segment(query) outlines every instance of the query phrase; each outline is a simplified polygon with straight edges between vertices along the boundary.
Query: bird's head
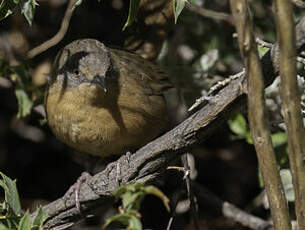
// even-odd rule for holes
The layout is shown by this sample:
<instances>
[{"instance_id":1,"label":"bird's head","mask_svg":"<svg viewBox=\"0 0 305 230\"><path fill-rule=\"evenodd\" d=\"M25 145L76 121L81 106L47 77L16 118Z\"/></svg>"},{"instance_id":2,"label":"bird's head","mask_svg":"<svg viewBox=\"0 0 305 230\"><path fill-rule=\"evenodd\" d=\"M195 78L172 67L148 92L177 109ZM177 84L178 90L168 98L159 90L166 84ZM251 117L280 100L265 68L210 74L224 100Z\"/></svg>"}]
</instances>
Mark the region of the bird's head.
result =
<instances>
[{"instance_id":1,"label":"bird's head","mask_svg":"<svg viewBox=\"0 0 305 230\"><path fill-rule=\"evenodd\" d=\"M90 39L84 39L80 40L76 40L65 47L57 56L52 69L52 73L50 81L51 85L55 83L61 85L63 90L78 90L83 96L96 98L97 96L101 97L107 93L107 85L106 83L107 79L113 70L111 60L110 54L106 46L96 40Z\"/></svg>"}]
</instances>

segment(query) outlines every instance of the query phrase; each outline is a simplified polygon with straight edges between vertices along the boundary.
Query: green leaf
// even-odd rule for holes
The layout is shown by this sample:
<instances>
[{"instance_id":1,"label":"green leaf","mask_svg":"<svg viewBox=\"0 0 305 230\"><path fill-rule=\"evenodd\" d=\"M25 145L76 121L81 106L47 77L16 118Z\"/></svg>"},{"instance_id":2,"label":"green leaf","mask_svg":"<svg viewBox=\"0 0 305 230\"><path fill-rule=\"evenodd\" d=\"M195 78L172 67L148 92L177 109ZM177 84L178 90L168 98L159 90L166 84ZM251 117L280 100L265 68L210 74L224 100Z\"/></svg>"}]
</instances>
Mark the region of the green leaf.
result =
<instances>
[{"instance_id":1,"label":"green leaf","mask_svg":"<svg viewBox=\"0 0 305 230\"><path fill-rule=\"evenodd\" d=\"M117 223L118 223L124 227L128 230L142 230L142 225L140 221L136 216L136 212L132 212L128 213L118 214L114 216L107 219L104 226L106 229Z\"/></svg>"},{"instance_id":2,"label":"green leaf","mask_svg":"<svg viewBox=\"0 0 305 230\"><path fill-rule=\"evenodd\" d=\"M2 20L7 17L14 12L13 11L13 10L16 6L16 2L18 1L14 0L16 1L8 0L2 0L1 4L0 5L0 20Z\"/></svg>"},{"instance_id":3,"label":"green leaf","mask_svg":"<svg viewBox=\"0 0 305 230\"><path fill-rule=\"evenodd\" d=\"M185 6L185 2L187 2L187 0L174 0L173 3L173 7L174 13L175 23L177 23L178 18Z\"/></svg>"},{"instance_id":4,"label":"green leaf","mask_svg":"<svg viewBox=\"0 0 305 230\"><path fill-rule=\"evenodd\" d=\"M259 57L261 58L269 49L269 48L259 45L258 44L258 49Z\"/></svg>"},{"instance_id":5,"label":"green leaf","mask_svg":"<svg viewBox=\"0 0 305 230\"><path fill-rule=\"evenodd\" d=\"M29 72L24 65L20 65L18 66L10 67L11 72L15 73L13 74L12 74L11 78L17 78L17 85L21 88L28 89L31 84L31 77L29 73ZM13 81L15 80L13 79L12 79Z\"/></svg>"},{"instance_id":6,"label":"green leaf","mask_svg":"<svg viewBox=\"0 0 305 230\"><path fill-rule=\"evenodd\" d=\"M287 143L287 136L285 132L278 132L271 135L271 136L273 147L276 148L283 145Z\"/></svg>"},{"instance_id":7,"label":"green leaf","mask_svg":"<svg viewBox=\"0 0 305 230\"><path fill-rule=\"evenodd\" d=\"M139 183L134 183L136 184L131 184L124 186L120 187L115 193L116 198L120 197L122 200L123 208L127 211L131 210L129 209L134 209L138 210L142 201L146 195L153 195L159 197L163 202L167 210L169 211L169 200L157 187L151 186L147 186L143 184Z\"/></svg>"},{"instance_id":8,"label":"green leaf","mask_svg":"<svg viewBox=\"0 0 305 230\"><path fill-rule=\"evenodd\" d=\"M33 225L32 230L42 230L43 228L43 224L48 217L46 213L45 214L41 207L39 207L37 211L37 213L33 221Z\"/></svg>"},{"instance_id":9,"label":"green leaf","mask_svg":"<svg viewBox=\"0 0 305 230\"><path fill-rule=\"evenodd\" d=\"M18 226L18 230L31 230L31 227L30 216L28 212L28 210L23 217L21 219Z\"/></svg>"},{"instance_id":10,"label":"green leaf","mask_svg":"<svg viewBox=\"0 0 305 230\"><path fill-rule=\"evenodd\" d=\"M134 216L133 215L130 219L129 217L128 227L127 225L127 230L142 230L142 225L140 220Z\"/></svg>"},{"instance_id":11,"label":"green leaf","mask_svg":"<svg viewBox=\"0 0 305 230\"><path fill-rule=\"evenodd\" d=\"M288 169L282 169L281 171L280 169L280 174L284 189L286 198L288 202L294 202L295 200L295 196L293 186L292 180L292 176L290 170Z\"/></svg>"},{"instance_id":12,"label":"green leaf","mask_svg":"<svg viewBox=\"0 0 305 230\"><path fill-rule=\"evenodd\" d=\"M30 26L31 24L32 26L32 22L34 18L35 10L35 9L38 4L35 0L21 0L20 4L21 12L25 17Z\"/></svg>"},{"instance_id":13,"label":"green leaf","mask_svg":"<svg viewBox=\"0 0 305 230\"><path fill-rule=\"evenodd\" d=\"M147 186L143 188L145 189L144 190L146 194L148 194L153 195L161 199L168 212L170 211L169 202L169 200L165 194L160 190L157 187L153 186Z\"/></svg>"},{"instance_id":14,"label":"green leaf","mask_svg":"<svg viewBox=\"0 0 305 230\"><path fill-rule=\"evenodd\" d=\"M0 223L0 230L12 230L4 225L5 224Z\"/></svg>"},{"instance_id":15,"label":"green leaf","mask_svg":"<svg viewBox=\"0 0 305 230\"><path fill-rule=\"evenodd\" d=\"M124 30L129 26L133 24L136 20L136 18L139 6L140 0L130 0L129 11L127 20L123 28L123 30Z\"/></svg>"},{"instance_id":16,"label":"green leaf","mask_svg":"<svg viewBox=\"0 0 305 230\"><path fill-rule=\"evenodd\" d=\"M3 77L7 77L8 74L10 69L9 62L7 60L3 59L0 58L0 76Z\"/></svg>"},{"instance_id":17,"label":"green leaf","mask_svg":"<svg viewBox=\"0 0 305 230\"><path fill-rule=\"evenodd\" d=\"M2 173L0 171L0 174L2 178L2 180L0 180L0 186L4 188L5 194L5 200L7 203L9 207L13 212L15 216L19 216L21 211L21 207L20 202L19 195L17 190L16 181L11 180L11 179Z\"/></svg>"},{"instance_id":18,"label":"green leaf","mask_svg":"<svg viewBox=\"0 0 305 230\"><path fill-rule=\"evenodd\" d=\"M247 143L253 145L253 141L252 136L250 132L251 131L248 131L246 137L246 139Z\"/></svg>"},{"instance_id":19,"label":"green leaf","mask_svg":"<svg viewBox=\"0 0 305 230\"><path fill-rule=\"evenodd\" d=\"M20 89L16 89L15 92L17 98L18 104L18 112L17 117L20 118L26 117L26 116L30 114L33 104L33 103L29 96L24 90Z\"/></svg>"},{"instance_id":20,"label":"green leaf","mask_svg":"<svg viewBox=\"0 0 305 230\"><path fill-rule=\"evenodd\" d=\"M248 130L247 129L246 119L241 114L237 114L237 115L233 117L233 118L228 121L229 126L232 132L240 137L245 138L247 135Z\"/></svg>"}]
</instances>

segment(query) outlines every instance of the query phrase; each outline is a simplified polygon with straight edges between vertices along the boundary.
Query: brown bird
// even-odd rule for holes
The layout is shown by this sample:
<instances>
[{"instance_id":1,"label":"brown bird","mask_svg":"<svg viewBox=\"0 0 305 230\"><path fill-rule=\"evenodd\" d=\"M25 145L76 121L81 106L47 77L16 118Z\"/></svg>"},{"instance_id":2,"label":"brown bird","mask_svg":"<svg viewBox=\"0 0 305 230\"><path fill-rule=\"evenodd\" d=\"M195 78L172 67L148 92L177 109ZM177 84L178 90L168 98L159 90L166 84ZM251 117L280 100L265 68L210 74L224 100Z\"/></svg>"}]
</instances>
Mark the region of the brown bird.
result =
<instances>
[{"instance_id":1,"label":"brown bird","mask_svg":"<svg viewBox=\"0 0 305 230\"><path fill-rule=\"evenodd\" d=\"M61 50L57 56L53 65L51 78L46 92L45 105L48 123L57 138L78 151L102 157L108 157L115 154L123 154L128 151L134 150L144 145L162 133L167 125L167 114L166 105L163 93L167 89L171 87L166 76L153 64L137 55L123 50L109 48L97 40L91 39L75 40Z\"/></svg>"}]
</instances>

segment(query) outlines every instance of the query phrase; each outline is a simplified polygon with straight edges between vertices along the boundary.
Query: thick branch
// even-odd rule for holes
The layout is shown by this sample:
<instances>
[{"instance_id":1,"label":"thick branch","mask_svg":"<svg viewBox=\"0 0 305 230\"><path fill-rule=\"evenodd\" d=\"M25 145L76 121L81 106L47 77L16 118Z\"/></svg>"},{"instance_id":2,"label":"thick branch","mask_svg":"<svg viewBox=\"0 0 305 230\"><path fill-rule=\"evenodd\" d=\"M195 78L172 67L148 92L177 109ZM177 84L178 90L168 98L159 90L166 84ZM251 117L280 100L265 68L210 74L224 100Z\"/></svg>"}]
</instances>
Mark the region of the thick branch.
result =
<instances>
[{"instance_id":1,"label":"thick branch","mask_svg":"<svg viewBox=\"0 0 305 230\"><path fill-rule=\"evenodd\" d=\"M299 229L305 229L305 170L305 166L303 160L305 148L305 133L301 113L300 95L299 93L297 79L296 59L295 34L295 30L293 20L292 3L288 0L274 0L277 30L280 50L280 65L281 85L280 89L284 119L287 128L288 152L290 165L294 187L295 197L295 208Z\"/></svg>"},{"instance_id":2,"label":"thick branch","mask_svg":"<svg viewBox=\"0 0 305 230\"><path fill-rule=\"evenodd\" d=\"M84 214L92 212L97 207L105 206L109 205L112 200L112 192L116 189L118 185L115 178L116 170L115 163L120 163L122 172L120 178L121 185L138 181L147 183L152 181L165 169L169 162L196 143L204 141L220 124L226 120L226 114L235 108L245 104L245 100L244 93L241 89L240 85L245 83L245 77L241 71L236 79L231 81L225 86L217 90L217 96L213 90L212 98L198 111L178 126L164 135L143 147L134 154L129 159L123 156L116 162L110 165L102 172L93 177L81 186L80 195L82 215L76 210L74 197L68 198L66 202L61 198L43 207L49 217L46 223L46 229L63 229L73 224L83 217ZM271 61L271 54L269 51L263 58L263 70L267 77L266 82L271 83L278 73L276 61L276 57L273 58L274 62ZM305 16L297 26L297 43L298 47L302 47L305 43Z\"/></svg>"}]
</instances>

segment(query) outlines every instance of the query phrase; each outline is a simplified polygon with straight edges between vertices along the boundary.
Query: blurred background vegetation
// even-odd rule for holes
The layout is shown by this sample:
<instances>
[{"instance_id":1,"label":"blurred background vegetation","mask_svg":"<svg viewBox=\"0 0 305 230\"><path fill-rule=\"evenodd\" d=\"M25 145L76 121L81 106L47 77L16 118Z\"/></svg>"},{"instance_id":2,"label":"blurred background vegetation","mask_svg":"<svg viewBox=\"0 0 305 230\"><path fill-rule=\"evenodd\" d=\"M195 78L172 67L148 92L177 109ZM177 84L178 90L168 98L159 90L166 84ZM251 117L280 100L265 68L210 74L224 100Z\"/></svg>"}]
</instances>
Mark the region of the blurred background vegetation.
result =
<instances>
[{"instance_id":1,"label":"blurred background vegetation","mask_svg":"<svg viewBox=\"0 0 305 230\"><path fill-rule=\"evenodd\" d=\"M129 1L121 0L85 1L75 9L66 36L56 45L31 59L26 58L26 52L55 35L59 29L67 6L67 0L38 0L32 24L27 23L27 19L15 8L14 13L0 22L0 170L12 178L16 178L23 208L32 208L40 204L45 204L63 195L76 180L84 169L73 157L73 151L55 138L43 119L40 106L43 102L43 94L52 61L59 50L73 40L83 38L95 38L110 46L123 46L126 37L137 31L137 22L125 30L122 30L128 15ZM186 7L178 19L177 24L170 28L167 39L163 43L161 52L156 62L166 72L177 89L179 97L176 117L180 120L195 100L206 93L212 85L242 70L242 64L236 40L233 35L235 31L233 23L227 20L204 17ZM260 179L256 156L249 134L245 111L238 111L236 115L229 117L227 122L205 142L195 147L192 152L194 167L192 178L221 198L234 204L265 219L269 218L268 209L265 205L262 183ZM285 132L281 124L282 118L280 114L277 81L267 91L267 103L273 131L273 137L279 161L283 169L287 163ZM254 19L256 35L265 41L273 43L276 39L271 1L261 0L251 0L250 4ZM169 215L158 198L148 197L142 205L142 221L145 229L165 229L168 222ZM208 229L245 229L232 221L224 218L209 205L199 202L199 210L200 224ZM176 199L177 193L184 185L182 173L169 170L166 180L158 182L159 188L171 199ZM200 7L214 11L231 14L228 0L192 0L191 3ZM190 213L182 208L175 218L172 229L192 229ZM97 229L101 219L96 216L71 229ZM295 7L296 22L305 10ZM179 194L179 200L183 201L187 196ZM301 81L303 65L299 65ZM260 47L262 53L264 48Z\"/></svg>"}]
</instances>

